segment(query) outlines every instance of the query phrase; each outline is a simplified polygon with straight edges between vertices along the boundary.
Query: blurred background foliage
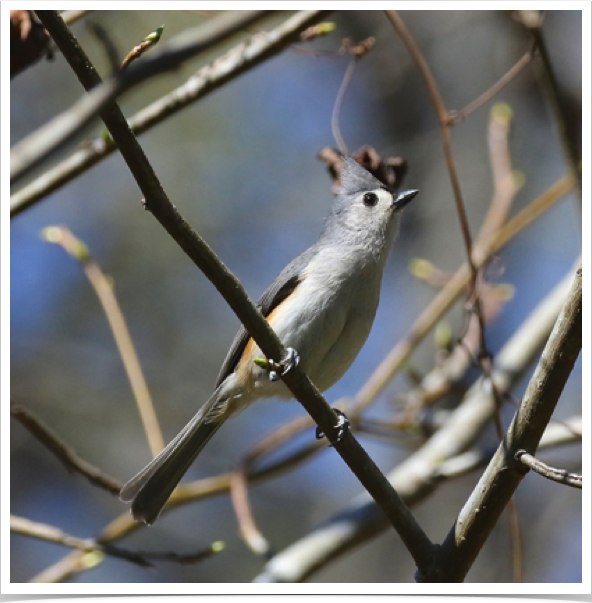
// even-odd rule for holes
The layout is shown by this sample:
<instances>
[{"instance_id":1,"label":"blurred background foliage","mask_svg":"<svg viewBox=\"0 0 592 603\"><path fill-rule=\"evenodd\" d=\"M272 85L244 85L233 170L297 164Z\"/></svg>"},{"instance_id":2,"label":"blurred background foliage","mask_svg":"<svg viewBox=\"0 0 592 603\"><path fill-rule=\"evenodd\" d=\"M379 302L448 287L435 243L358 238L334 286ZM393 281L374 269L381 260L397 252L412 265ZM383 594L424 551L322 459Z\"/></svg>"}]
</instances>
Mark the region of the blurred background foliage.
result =
<instances>
[{"instance_id":1,"label":"blurred background foliage","mask_svg":"<svg viewBox=\"0 0 592 603\"><path fill-rule=\"evenodd\" d=\"M349 59L317 51L336 51L344 39L377 38L373 50L358 64L341 112L341 130L351 152L368 143L383 156L402 156L410 163L406 186L420 189L420 195L404 215L401 233L386 269L380 308L370 338L349 373L326 394L329 402L355 394L435 293L407 270L412 258L425 257L444 270L455 271L465 256L434 108L414 63L381 11L334 12L335 31L327 37L290 48L142 135L140 141L172 201L256 299L286 263L315 241L331 202L330 179L316 155L324 146L334 146L330 124L333 104ZM78 264L57 247L40 240L40 231L50 224L65 224L82 239L111 278L135 343L167 440L175 434L208 396L239 322L214 289L140 203L141 194L119 155L115 154L13 220L11 227L11 394L36 413L86 459L124 482L148 461L150 454L122 364L103 313ZM492 187L486 136L492 102L505 102L513 109L511 156L524 179L512 215L568 172L554 118L535 65L530 65L491 101L453 128L453 148L472 232L476 234L491 199ZM505 11L407 11L400 13L425 53L449 109L460 109L485 91L532 46L529 33ZM150 571L112 558L74 579L80 582L246 582L258 573L263 563L242 543L228 494L186 506L162 517L154 527L138 531L121 543L130 548L190 552L221 539L227 544L223 553L191 567L164 562ZM117 499L71 474L15 421L11 428L11 512L83 537L96 535L108 521L127 510ZM502 272L491 279L514 285L515 295L486 333L494 354L541 299L570 268L581 249L579 210L572 193L501 251ZM249 489L256 520L277 551L308 532L360 491L359 483L329 448L292 472ZM526 582L581 582L581 493L529 474L517 492ZM14 144L81 97L81 87L59 51L52 62L39 62L11 82L11 140ZM251 446L282 423L304 412L297 403L259 402L225 425L187 474L191 480L232 469ZM211 17L198 11L97 11L71 27L102 75L109 72L103 48L84 23L92 20L103 26L124 54L161 23L165 25L163 42ZM413 582L414 564L395 533L390 530L312 576L318 582ZM581 127L581 11L549 11L543 29L575 131ZM479 475L475 473L445 485L413 511L432 540L442 541ZM475 583L511 581L510 537L503 517L467 578ZM11 581L25 581L66 554L65 548L14 535L11 542ZM221 53L219 48L127 93L119 102L127 117L170 90ZM361 442L385 472L408 454L406 447L361 435ZM579 362L555 414L559 419L580 412L581 367ZM396 394L409 388L409 381L400 374L368 414L378 417L392 411ZM434 364L434 341L429 336L412 358L413 367L424 373ZM555 451L554 464L578 468L579 446ZM462 304L449 317L455 334L462 328ZM103 127L96 120L85 134L96 137ZM506 425L514 410L508 406L503 414ZM282 14L269 19L268 28L286 16ZM297 442L315 437L310 429ZM522 395L527 379L513 393ZM483 437L494 441L494 429Z\"/></svg>"}]
</instances>

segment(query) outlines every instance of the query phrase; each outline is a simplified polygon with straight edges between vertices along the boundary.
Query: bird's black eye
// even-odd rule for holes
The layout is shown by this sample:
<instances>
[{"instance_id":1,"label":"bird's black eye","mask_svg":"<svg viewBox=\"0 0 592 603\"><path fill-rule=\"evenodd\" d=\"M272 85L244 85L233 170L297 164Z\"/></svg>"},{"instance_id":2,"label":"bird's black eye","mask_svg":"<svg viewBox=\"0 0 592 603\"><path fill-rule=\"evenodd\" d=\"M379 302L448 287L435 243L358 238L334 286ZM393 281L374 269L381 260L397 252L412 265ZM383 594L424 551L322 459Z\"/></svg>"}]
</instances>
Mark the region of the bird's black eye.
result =
<instances>
[{"instance_id":1,"label":"bird's black eye","mask_svg":"<svg viewBox=\"0 0 592 603\"><path fill-rule=\"evenodd\" d=\"M378 201L378 197L375 193L371 192L368 192L364 194L363 198L363 202L366 206L371 207L375 206L376 205Z\"/></svg>"}]
</instances>

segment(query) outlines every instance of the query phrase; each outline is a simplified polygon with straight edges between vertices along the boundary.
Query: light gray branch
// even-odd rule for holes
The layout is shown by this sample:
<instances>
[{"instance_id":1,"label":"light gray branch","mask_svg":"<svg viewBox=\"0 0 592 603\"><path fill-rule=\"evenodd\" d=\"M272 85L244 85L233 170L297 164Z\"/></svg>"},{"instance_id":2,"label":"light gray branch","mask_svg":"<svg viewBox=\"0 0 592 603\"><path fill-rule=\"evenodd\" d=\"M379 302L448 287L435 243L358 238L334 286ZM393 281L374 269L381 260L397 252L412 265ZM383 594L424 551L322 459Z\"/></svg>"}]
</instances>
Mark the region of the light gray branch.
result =
<instances>
[{"instance_id":1,"label":"light gray branch","mask_svg":"<svg viewBox=\"0 0 592 603\"><path fill-rule=\"evenodd\" d=\"M330 11L300 11L287 19L279 25L267 32L259 32L246 41L237 45L208 65L203 67L182 85L163 97L150 104L128 120L134 134L139 135L150 129L172 115L216 90L252 68L276 55L294 41L294 37L314 18L319 18ZM12 195L10 202L11 217L15 216L101 161L117 150L116 144L99 137L74 152L68 157Z\"/></svg>"},{"instance_id":2,"label":"light gray branch","mask_svg":"<svg viewBox=\"0 0 592 603\"><path fill-rule=\"evenodd\" d=\"M469 389L459 407L452 413L446 424L419 449L400 464L388 475L388 479L408 505L416 504L433 492L439 482L434 479L445 462L463 453L474 444L482 429L491 419L495 410L495 403L489 383L479 380ZM388 526L378 508L363 492L345 508L310 533L278 554L268 562L255 582L300 582L333 559L384 531ZM567 275L532 312L497 355L493 378L498 386L510 390L528 369L544 345L565 300L572 280L573 270Z\"/></svg>"},{"instance_id":3,"label":"light gray branch","mask_svg":"<svg viewBox=\"0 0 592 603\"><path fill-rule=\"evenodd\" d=\"M582 475L569 472L566 470L552 467L543 462L539 459L523 450L519 450L514 457L530 469L552 481L571 486L582 490Z\"/></svg>"},{"instance_id":4,"label":"light gray branch","mask_svg":"<svg viewBox=\"0 0 592 603\"><path fill-rule=\"evenodd\" d=\"M121 71L103 82L97 77L93 89L73 106L25 138L11 150L10 169L11 184L16 182L76 134L92 119L102 112L111 102L125 91L149 78L170 70L269 14L269 11L235 11L223 15L222 23L199 30L197 34L180 36L172 42L156 57L135 63L127 69ZM45 18L50 11L36 11L38 17L45 24Z\"/></svg>"},{"instance_id":5,"label":"light gray branch","mask_svg":"<svg viewBox=\"0 0 592 603\"><path fill-rule=\"evenodd\" d=\"M580 353L582 344L582 271L580 266L577 272L566 301L557 320L519 407L505 437L458 517L447 537L435 556L433 566L421 578L427 582L462 582L467 573L527 470L525 466L516 459L516 453L522 449L533 456L547 426L567 380Z\"/></svg>"}]
</instances>

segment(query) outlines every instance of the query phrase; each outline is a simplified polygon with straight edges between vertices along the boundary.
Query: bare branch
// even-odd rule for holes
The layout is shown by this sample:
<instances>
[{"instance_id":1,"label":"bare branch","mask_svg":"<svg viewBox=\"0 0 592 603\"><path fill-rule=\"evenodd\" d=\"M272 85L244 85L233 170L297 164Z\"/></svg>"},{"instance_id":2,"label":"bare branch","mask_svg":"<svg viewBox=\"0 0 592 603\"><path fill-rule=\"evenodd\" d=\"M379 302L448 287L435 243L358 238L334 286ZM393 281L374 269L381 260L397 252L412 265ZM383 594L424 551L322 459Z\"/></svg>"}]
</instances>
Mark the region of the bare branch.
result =
<instances>
[{"instance_id":1,"label":"bare branch","mask_svg":"<svg viewBox=\"0 0 592 603\"><path fill-rule=\"evenodd\" d=\"M565 104L547 47L542 28L544 20L542 13L538 19L522 19L523 24L529 28L542 61L544 80L555 116L566 161L572 175L578 182L579 205L581 210L582 198L581 153L578 148L578 144L568 130L567 123L569 112Z\"/></svg>"},{"instance_id":2,"label":"bare branch","mask_svg":"<svg viewBox=\"0 0 592 603\"><path fill-rule=\"evenodd\" d=\"M89 538L83 539L70 535L55 527L47 524L32 521L15 515L10 515L10 528L11 532L58 544L81 551L85 553L102 554L128 561L143 567L152 566L151 560L169 561L184 564L195 563L203 560L224 549L223 543L216 542L206 549L188 554L180 554L172 552L156 552L132 551L101 542ZM92 563L97 564L101 559L94 559Z\"/></svg>"},{"instance_id":3,"label":"bare branch","mask_svg":"<svg viewBox=\"0 0 592 603\"><path fill-rule=\"evenodd\" d=\"M252 513L248 498L247 483L247 474L243 465L233 472L230 484L230 495L238 522L241 535L246 544L255 554L266 557L271 556L272 552L270 543L263 535L257 526Z\"/></svg>"},{"instance_id":4,"label":"bare branch","mask_svg":"<svg viewBox=\"0 0 592 603\"><path fill-rule=\"evenodd\" d=\"M115 105L104 114L103 119L144 195L146 207L209 279L222 295L267 358L278 360L287 356L286 349L271 327L251 301L239 281L222 263L205 242L186 222L171 203L119 108ZM336 414L300 367L296 366L282 377L285 384L313 418L342 458L386 515L401 537L419 567L429 563L432 552L432 544L392 486L350 432L338 443L337 420ZM79 78L88 89L99 78L91 63L56 12L48 11L43 13L45 26Z\"/></svg>"},{"instance_id":5,"label":"bare branch","mask_svg":"<svg viewBox=\"0 0 592 603\"><path fill-rule=\"evenodd\" d=\"M106 474L101 470L80 458L71 446L62 441L55 433L30 411L24 407L11 401L11 415L25 427L64 464L67 470L79 473L85 477L89 482L106 490L112 494L118 495L123 484Z\"/></svg>"},{"instance_id":6,"label":"bare branch","mask_svg":"<svg viewBox=\"0 0 592 603\"><path fill-rule=\"evenodd\" d=\"M51 542L80 550L86 553L106 553L105 547L93 539L83 539L70 535L55 527L50 525L32 521L15 515L11 515L10 520L10 526L11 532ZM109 547L109 554L116 557L127 560L142 566L147 566L152 565L143 558L137 554L119 549L115 547Z\"/></svg>"},{"instance_id":7,"label":"bare branch","mask_svg":"<svg viewBox=\"0 0 592 603\"><path fill-rule=\"evenodd\" d=\"M185 61L221 42L250 24L268 15L270 11L247 11L224 14L224 25L218 28L209 28L194 39L173 42L158 56L130 67L103 82L97 74L88 78L86 85L87 90L94 89L69 109L17 144L11 152L11 183L16 182L71 138L92 119L99 113L104 119L104 114L109 112L109 105L125 91L147 79L173 69ZM35 11L38 16L48 30L47 18L52 11ZM54 36L54 41L60 46Z\"/></svg>"},{"instance_id":8,"label":"bare branch","mask_svg":"<svg viewBox=\"0 0 592 603\"><path fill-rule=\"evenodd\" d=\"M523 450L518 450L515 455L516 460L518 460L526 466L547 479L576 488L582 489L582 475L569 472L567 470L555 468L550 466Z\"/></svg>"},{"instance_id":9,"label":"bare branch","mask_svg":"<svg viewBox=\"0 0 592 603\"><path fill-rule=\"evenodd\" d=\"M527 65L531 63L535 55L535 50L534 48L519 59L517 63L485 92L461 110L450 112L450 118L453 123L466 119L470 114L487 102L492 98L514 79Z\"/></svg>"},{"instance_id":10,"label":"bare branch","mask_svg":"<svg viewBox=\"0 0 592 603\"><path fill-rule=\"evenodd\" d=\"M467 259L471 274L472 289L474 289L477 278L477 270L473 260L471 236L455 162L453 157L450 134L450 122L449 115L442 98L436 81L417 43L397 12L390 10L385 12L391 23L403 41L424 79L433 102L441 126L443 148L450 178L466 251Z\"/></svg>"},{"instance_id":11,"label":"bare branch","mask_svg":"<svg viewBox=\"0 0 592 603\"><path fill-rule=\"evenodd\" d=\"M341 109L346 92L351 82L357 62L368 53L375 43L375 38L368 38L359 44L355 45L348 39L344 40L342 50L349 53L352 57L347 67L335 100L331 118L331 128L335 142L340 152L344 155L348 154L347 146L342 136L339 123Z\"/></svg>"},{"instance_id":12,"label":"bare branch","mask_svg":"<svg viewBox=\"0 0 592 603\"><path fill-rule=\"evenodd\" d=\"M67 227L50 226L44 229L43 236L49 242L61 245L70 255L79 261L102 306L108 321L131 386L148 441L152 455L156 456L164 447L164 442L161 430L148 387L143 374L137 354L124 317L116 297L112 283L105 275L98 264L91 255L86 245L76 238Z\"/></svg>"},{"instance_id":13,"label":"bare branch","mask_svg":"<svg viewBox=\"0 0 592 603\"><path fill-rule=\"evenodd\" d=\"M470 388L460 405L455 409L442 427L419 449L396 467L387 477L409 506L425 499L439 483L438 474L447 460L457 457L473 445L482 429L492 418L495 408L490 385L485 381L479 381ZM380 511L363 492L343 509L300 540L295 542L278 554L267 563L257 582L300 582L332 560L387 529L388 525ZM535 309L497 354L497 364L493 376L496 382L508 390L521 378L545 343L567 295L572 278L570 272Z\"/></svg>"},{"instance_id":14,"label":"bare branch","mask_svg":"<svg viewBox=\"0 0 592 603\"><path fill-rule=\"evenodd\" d=\"M201 69L185 83L160 99L152 103L130 118L129 123L132 130L136 135L140 135L192 103L197 101L249 70L279 53L299 37L299 33L311 23L322 18L330 11L300 11L269 32L259 32L246 41L239 44ZM114 144L100 137L87 144L50 170L11 196L11 217L15 216L105 158L118 149Z\"/></svg>"},{"instance_id":15,"label":"bare branch","mask_svg":"<svg viewBox=\"0 0 592 603\"><path fill-rule=\"evenodd\" d=\"M580 352L582 343L582 271L579 267L567 300L557 320L518 410L503 441L434 559L434 564L428 573L422 576L422 581L433 582L459 582L463 580L501 514L526 472L524 466L515 458L519 449L534 454Z\"/></svg>"}]
</instances>

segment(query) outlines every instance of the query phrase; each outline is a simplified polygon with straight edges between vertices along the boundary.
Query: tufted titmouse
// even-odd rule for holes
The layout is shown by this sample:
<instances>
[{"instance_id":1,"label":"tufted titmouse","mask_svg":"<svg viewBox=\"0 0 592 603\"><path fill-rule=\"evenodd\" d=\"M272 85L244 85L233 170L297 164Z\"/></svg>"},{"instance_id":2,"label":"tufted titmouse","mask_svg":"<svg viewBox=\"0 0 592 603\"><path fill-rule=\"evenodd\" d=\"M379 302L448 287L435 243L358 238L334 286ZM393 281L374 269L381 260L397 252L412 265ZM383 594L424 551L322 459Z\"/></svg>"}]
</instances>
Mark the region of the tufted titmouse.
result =
<instances>
[{"instance_id":1,"label":"tufted titmouse","mask_svg":"<svg viewBox=\"0 0 592 603\"><path fill-rule=\"evenodd\" d=\"M243 326L239 329L219 373L213 395L168 446L121 489L120 500L132 503L131 510L135 519L150 524L154 522L176 486L207 442L230 416L258 399L268 397L291 398L292 394L278 378L277 370L289 370L291 363L301 361L301 366L319 390L324 391L337 382L352 364L370 332L377 308L383 271L389 250L398 231L401 210L419 192L415 190L394 194L353 159L345 157L341 176L341 186L318 241L286 267L259 300L258 307L285 346L290 349L292 356L281 363L272 363L276 370L271 372L253 361L264 356Z\"/></svg>"}]
</instances>

